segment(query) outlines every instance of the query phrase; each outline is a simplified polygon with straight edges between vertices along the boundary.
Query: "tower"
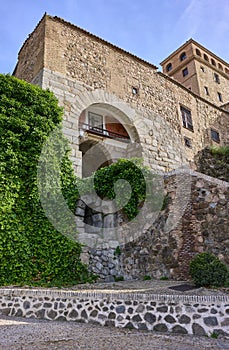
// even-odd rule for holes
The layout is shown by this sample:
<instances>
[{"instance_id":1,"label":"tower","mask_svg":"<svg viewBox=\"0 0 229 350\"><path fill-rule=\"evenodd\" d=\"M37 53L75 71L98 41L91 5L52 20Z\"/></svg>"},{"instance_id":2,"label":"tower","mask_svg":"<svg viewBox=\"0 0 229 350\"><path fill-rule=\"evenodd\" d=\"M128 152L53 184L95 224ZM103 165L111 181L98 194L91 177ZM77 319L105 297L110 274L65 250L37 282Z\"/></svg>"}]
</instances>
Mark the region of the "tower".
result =
<instances>
[{"instance_id":1,"label":"tower","mask_svg":"<svg viewBox=\"0 0 229 350\"><path fill-rule=\"evenodd\" d=\"M160 63L163 69L163 73L173 78L192 91L209 101L219 106L221 106L229 101L229 64L201 45L192 39L191 39L184 44L171 54L164 60Z\"/></svg>"}]
</instances>

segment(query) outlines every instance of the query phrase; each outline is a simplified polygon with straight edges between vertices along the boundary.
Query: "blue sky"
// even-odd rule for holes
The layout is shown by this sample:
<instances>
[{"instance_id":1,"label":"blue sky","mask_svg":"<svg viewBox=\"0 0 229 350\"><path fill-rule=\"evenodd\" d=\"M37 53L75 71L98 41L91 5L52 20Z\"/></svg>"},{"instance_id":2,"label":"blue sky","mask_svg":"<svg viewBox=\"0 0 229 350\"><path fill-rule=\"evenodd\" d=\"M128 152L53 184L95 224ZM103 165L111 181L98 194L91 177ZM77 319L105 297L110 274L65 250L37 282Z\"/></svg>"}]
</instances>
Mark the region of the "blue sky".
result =
<instances>
[{"instance_id":1,"label":"blue sky","mask_svg":"<svg viewBox=\"0 0 229 350\"><path fill-rule=\"evenodd\" d=\"M191 37L228 62L229 58L229 0L116 0L13 0L0 0L0 12L1 16L0 29L0 73L12 73L17 61L17 54L24 41L34 28L45 12L51 15L60 17L95 34L112 43L158 66L161 61Z\"/></svg>"}]
</instances>

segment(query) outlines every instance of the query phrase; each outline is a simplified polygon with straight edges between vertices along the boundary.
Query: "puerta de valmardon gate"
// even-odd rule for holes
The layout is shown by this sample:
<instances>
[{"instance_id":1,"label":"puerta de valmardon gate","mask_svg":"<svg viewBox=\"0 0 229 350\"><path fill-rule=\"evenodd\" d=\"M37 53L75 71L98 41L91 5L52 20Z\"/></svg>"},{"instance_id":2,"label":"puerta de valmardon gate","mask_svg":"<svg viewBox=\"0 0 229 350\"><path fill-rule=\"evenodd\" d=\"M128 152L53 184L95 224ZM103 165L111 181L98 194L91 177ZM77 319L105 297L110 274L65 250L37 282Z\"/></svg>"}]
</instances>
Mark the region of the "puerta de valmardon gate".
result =
<instances>
[{"instance_id":1,"label":"puerta de valmardon gate","mask_svg":"<svg viewBox=\"0 0 229 350\"><path fill-rule=\"evenodd\" d=\"M163 73L159 71L156 66L78 27L59 18L45 14L34 30L25 41L18 55L18 61L13 74L19 78L53 91L64 110L63 132L68 139L72 150L71 157L76 174L86 177L102 166L110 164L120 158L141 157L152 170L160 173L175 170L185 166L195 170L195 158L199 152L208 146L221 146L228 145L229 107L229 64L191 38L161 63ZM152 276L158 277L165 275L178 277L185 275L192 254L205 249L213 252L218 247L216 253L222 253L224 259L225 240L214 236L216 223L218 219L217 205L227 196L228 187L219 180L210 180L202 174L189 176L191 189L188 194L187 207L182 213L177 213L183 218L169 229L159 229L157 220L151 225L141 227L145 241L149 242L149 232L154 232L147 247L138 235L136 243L141 249L133 252L135 242L127 242L125 253L122 258L112 261L112 253L121 242L111 237L107 240L107 254L102 261L103 250L94 249L89 259L96 259L100 262L96 268L104 271L103 277L114 275L121 269L124 276L146 275L151 271ZM171 175L164 187L174 201L176 180ZM208 214L210 238L204 236L204 220L201 215L206 218ZM107 222L107 231L111 231L113 218L104 216L102 220ZM83 230L81 240L86 242L93 241L93 231L89 237ZM227 226L225 218L221 218L222 232L226 235ZM85 204L80 203L77 209L85 214ZM205 201L205 212L196 204ZM213 200L215 207L208 213ZM205 195L200 193L200 188L205 188ZM100 243L104 242L104 232Z\"/></svg>"}]
</instances>

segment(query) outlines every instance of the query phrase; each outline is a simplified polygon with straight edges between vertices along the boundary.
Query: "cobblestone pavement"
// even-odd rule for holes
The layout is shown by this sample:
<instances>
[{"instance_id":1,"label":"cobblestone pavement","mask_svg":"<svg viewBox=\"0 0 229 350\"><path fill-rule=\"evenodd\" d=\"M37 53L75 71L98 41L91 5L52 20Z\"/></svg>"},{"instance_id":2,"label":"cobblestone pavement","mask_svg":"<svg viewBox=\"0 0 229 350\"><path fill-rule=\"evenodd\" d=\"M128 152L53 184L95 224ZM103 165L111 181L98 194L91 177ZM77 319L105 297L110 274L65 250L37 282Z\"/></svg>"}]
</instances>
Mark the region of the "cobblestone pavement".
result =
<instances>
[{"instance_id":1,"label":"cobblestone pavement","mask_svg":"<svg viewBox=\"0 0 229 350\"><path fill-rule=\"evenodd\" d=\"M0 316L0 350L75 350L79 349L86 350L143 350L220 350L229 350L229 339L223 338L215 339L203 337L186 336L178 335L170 335L123 329L103 327L97 325L71 322L53 322L41 320L6 317Z\"/></svg>"},{"instance_id":2,"label":"cobblestone pavement","mask_svg":"<svg viewBox=\"0 0 229 350\"><path fill-rule=\"evenodd\" d=\"M204 295L208 296L213 295L229 295L229 288L213 289L201 287L185 291L179 291L170 289L169 287L181 285L193 285L193 283L185 281L167 280L168 281L160 280L153 279L151 280L145 280L147 281L140 280L124 281L120 282L106 283L84 284L80 284L76 286L68 289L87 290L100 290L108 292L118 291L123 292L149 293L156 294L162 294L191 295Z\"/></svg>"},{"instance_id":3,"label":"cobblestone pavement","mask_svg":"<svg viewBox=\"0 0 229 350\"><path fill-rule=\"evenodd\" d=\"M203 287L185 291L179 291L170 289L169 287L174 286L185 284L193 285L191 282L170 280L166 281L153 279L151 280L147 280L145 281L141 280L127 281L107 283L81 284L67 288L48 288L51 290L64 290L83 291L87 292L94 291L99 291L107 293L111 292L134 293L142 293L163 294L170 295L174 294L179 295L204 295L208 296L215 295L225 295L225 296L229 294L229 288L215 289L203 288ZM31 288L27 286L22 287L18 286L4 286L5 289L22 288ZM32 289L44 289L39 287L35 288Z\"/></svg>"}]
</instances>

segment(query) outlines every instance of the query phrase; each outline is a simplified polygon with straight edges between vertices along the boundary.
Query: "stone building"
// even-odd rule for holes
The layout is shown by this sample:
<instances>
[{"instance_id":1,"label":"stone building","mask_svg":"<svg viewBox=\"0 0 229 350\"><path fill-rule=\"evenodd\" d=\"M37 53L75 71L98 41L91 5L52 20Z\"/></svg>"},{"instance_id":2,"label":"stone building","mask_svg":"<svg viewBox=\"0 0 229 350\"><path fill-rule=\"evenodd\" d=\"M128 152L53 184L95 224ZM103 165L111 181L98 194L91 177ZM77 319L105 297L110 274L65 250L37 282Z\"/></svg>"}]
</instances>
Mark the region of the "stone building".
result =
<instances>
[{"instance_id":1,"label":"stone building","mask_svg":"<svg viewBox=\"0 0 229 350\"><path fill-rule=\"evenodd\" d=\"M147 165L162 178L161 195L169 198L169 205L158 213L147 213L141 207L140 217L127 224L121 218L110 213L113 204L92 196L86 202L80 198L76 208L78 240L86 245L86 257L93 272L108 281L122 274L126 279L146 276L161 277L186 278L190 260L196 252L208 250L219 255L228 263L229 250L228 231L228 183L186 170L182 173L186 165L195 169L194 159L199 152L207 146L229 144L228 133L229 127L228 64L193 40L189 41L162 62L163 72L158 71L156 66L99 38L88 32L57 17L45 15L24 43L18 55L18 62L14 72L15 76L54 92L64 110L63 132L69 140L72 150L71 158L76 172L79 176L87 176L97 169L113 162L121 157L142 157ZM163 175L172 170L177 170L176 174ZM102 211L106 206L109 211Z\"/></svg>"},{"instance_id":2,"label":"stone building","mask_svg":"<svg viewBox=\"0 0 229 350\"><path fill-rule=\"evenodd\" d=\"M80 175L86 176L99 167L112 162L121 157L141 156L153 170L166 171L175 169L185 164L192 164L195 154L208 145L225 145L228 141L228 112L213 97L217 90L222 96L224 105L228 100L228 64L192 40L189 41L162 63L165 73L159 72L155 66L59 18L50 16L45 14L35 29L24 43L18 55L18 62L14 72L15 76L53 91L64 108L64 132L70 142L72 149L72 159L76 172ZM189 71L190 81L184 81L179 78L185 64ZM201 92L206 84L209 90L209 96ZM210 81L211 74L217 76L218 82ZM209 77L209 84L203 80L204 74ZM171 71L167 68L170 63L174 67ZM208 62L204 57L208 54ZM205 73L200 70L203 66Z\"/></svg>"}]
</instances>

